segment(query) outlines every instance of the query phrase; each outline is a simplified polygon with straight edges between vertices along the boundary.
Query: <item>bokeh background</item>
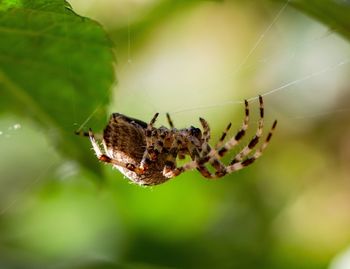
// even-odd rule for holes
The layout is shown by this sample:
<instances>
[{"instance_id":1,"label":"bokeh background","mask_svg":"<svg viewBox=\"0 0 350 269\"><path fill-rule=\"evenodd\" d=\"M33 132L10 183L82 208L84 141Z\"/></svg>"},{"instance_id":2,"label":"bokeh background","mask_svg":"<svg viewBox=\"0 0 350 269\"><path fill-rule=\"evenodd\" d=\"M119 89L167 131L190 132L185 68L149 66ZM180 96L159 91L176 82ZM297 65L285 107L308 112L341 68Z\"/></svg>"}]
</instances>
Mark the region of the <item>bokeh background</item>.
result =
<instances>
[{"instance_id":1,"label":"bokeh background","mask_svg":"<svg viewBox=\"0 0 350 269\"><path fill-rule=\"evenodd\" d=\"M231 156L238 152L254 133L258 116L256 96L265 93L266 131L277 117L279 124L269 147L261 159L248 168L215 181L207 181L196 171L186 173L160 186L145 188L131 184L117 171L96 161L96 166L103 166L103 176L97 180L95 175L84 169L75 161L62 156L48 140L46 130L40 129L29 120L8 113L0 117L0 268L213 268L350 269L350 96L349 92L350 46L346 40L324 25L281 2L259 1L200 1L122 0L118 1L70 0L73 10L79 14L94 19L103 25L115 45L117 79L109 106L109 112L118 112L146 121L156 112L162 113L157 125L166 124L165 112L170 112L177 127L198 126L198 117L204 117L211 124L213 141L217 139L228 122L233 122L232 135L240 127L243 116L242 99L250 99L251 112L250 132L244 142L231 152ZM72 117L72 126L82 125Z\"/></svg>"}]
</instances>

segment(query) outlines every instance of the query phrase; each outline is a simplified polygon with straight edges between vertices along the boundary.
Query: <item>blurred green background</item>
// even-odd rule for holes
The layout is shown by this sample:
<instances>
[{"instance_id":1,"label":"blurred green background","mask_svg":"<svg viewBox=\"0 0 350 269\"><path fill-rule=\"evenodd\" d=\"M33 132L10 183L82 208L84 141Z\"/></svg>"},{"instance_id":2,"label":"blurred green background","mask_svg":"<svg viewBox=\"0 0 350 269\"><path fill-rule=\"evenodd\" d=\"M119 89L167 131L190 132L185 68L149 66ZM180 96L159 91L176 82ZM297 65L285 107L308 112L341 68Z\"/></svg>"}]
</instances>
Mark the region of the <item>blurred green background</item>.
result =
<instances>
[{"instance_id":1,"label":"blurred green background","mask_svg":"<svg viewBox=\"0 0 350 269\"><path fill-rule=\"evenodd\" d=\"M118 82L113 86L111 99L108 103L108 113L117 112L148 122L156 111L161 113L157 125L166 124L165 113L170 113L177 128L199 126L198 117L204 117L211 125L214 144L229 121L233 123L232 136L239 127L243 118L242 100L265 94L266 130L277 117L279 124L269 147L261 159L248 168L215 181L207 181L196 171L186 173L160 186L145 188L131 184L117 171L96 161L88 170L77 160L61 154L51 142L49 131L39 127L28 117L20 117L8 110L0 116L0 268L193 268L350 269L350 79L349 74L350 46L347 40L336 33L338 29L320 23L281 1L244 1L88 0L70 0L73 10L102 24L114 45L116 58L115 72ZM72 115L69 130L81 126L91 115L76 116L79 111L79 100L73 100L73 105L63 108ZM251 99L251 130L244 143L254 134L258 117L257 102ZM99 123L88 121L83 128L107 123L107 117L102 117ZM344 10L349 10L349 1L334 1L334 5L344 5ZM87 139L76 137L87 147L91 147ZM232 156L244 147L243 143L231 152ZM103 168L99 175L94 171Z\"/></svg>"}]
</instances>

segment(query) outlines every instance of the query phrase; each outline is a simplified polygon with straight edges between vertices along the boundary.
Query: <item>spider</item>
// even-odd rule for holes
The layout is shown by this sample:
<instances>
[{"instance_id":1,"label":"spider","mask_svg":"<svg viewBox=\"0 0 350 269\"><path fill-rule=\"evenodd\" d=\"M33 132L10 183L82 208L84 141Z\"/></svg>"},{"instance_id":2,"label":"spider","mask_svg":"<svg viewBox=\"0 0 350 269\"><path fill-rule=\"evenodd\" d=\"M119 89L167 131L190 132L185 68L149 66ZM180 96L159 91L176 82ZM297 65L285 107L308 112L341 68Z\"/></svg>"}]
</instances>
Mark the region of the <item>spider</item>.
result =
<instances>
[{"instance_id":1,"label":"spider","mask_svg":"<svg viewBox=\"0 0 350 269\"><path fill-rule=\"evenodd\" d=\"M147 186L160 184L189 170L196 169L206 178L211 179L221 178L226 175L239 170L251 164L262 155L270 140L277 123L276 119L261 147L255 150L254 154L250 154L259 141L263 131L264 108L262 96L259 96L260 112L260 117L255 135L250 141L239 153L234 156L228 165L223 164L220 160L225 154L238 144L245 134L248 128L249 116L249 108L248 101L244 100L245 108L245 116L241 127L236 134L225 142L228 131L231 127L231 123L228 124L217 144L213 147L209 145L210 135L210 128L206 120L199 118L203 131L193 126L182 129L176 129L168 113L166 114L170 129L166 127L155 128L154 124L159 114L157 112L149 123L117 113L112 114L109 121L102 134L96 135L90 130L82 133L78 131L75 133L88 136L97 157L100 161L111 164L132 181L137 184ZM190 161L181 166L177 166L176 159L184 159L186 155L190 157ZM213 174L207 168L208 163L216 170Z\"/></svg>"}]
</instances>

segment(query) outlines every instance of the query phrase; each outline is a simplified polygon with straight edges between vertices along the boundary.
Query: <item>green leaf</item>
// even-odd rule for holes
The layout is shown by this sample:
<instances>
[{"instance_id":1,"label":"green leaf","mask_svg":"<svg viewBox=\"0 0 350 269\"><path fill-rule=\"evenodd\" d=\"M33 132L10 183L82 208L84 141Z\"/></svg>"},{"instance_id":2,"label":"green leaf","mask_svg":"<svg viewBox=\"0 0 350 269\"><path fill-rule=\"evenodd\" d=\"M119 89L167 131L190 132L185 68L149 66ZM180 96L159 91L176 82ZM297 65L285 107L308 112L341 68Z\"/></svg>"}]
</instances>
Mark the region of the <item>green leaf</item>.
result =
<instances>
[{"instance_id":1,"label":"green leaf","mask_svg":"<svg viewBox=\"0 0 350 269\"><path fill-rule=\"evenodd\" d=\"M303 12L313 17L322 23L326 25L333 31L338 33L342 35L350 41L350 1L346 0L294 0L290 1L290 5ZM287 2L284 0L278 0L281 2Z\"/></svg>"},{"instance_id":2,"label":"green leaf","mask_svg":"<svg viewBox=\"0 0 350 269\"><path fill-rule=\"evenodd\" d=\"M113 65L114 57L111 43L100 25L92 20L78 16L71 9L67 2L62 0L7 0L0 3L0 113L9 110L32 118L35 122L39 123L57 146L61 150L71 158L79 161L89 167L98 167L91 162L96 162L95 158L89 148L87 139L75 136L74 132L93 112L93 116L87 127L101 128L106 119L105 107L108 102L111 86L114 80L114 72Z\"/></svg>"}]
</instances>

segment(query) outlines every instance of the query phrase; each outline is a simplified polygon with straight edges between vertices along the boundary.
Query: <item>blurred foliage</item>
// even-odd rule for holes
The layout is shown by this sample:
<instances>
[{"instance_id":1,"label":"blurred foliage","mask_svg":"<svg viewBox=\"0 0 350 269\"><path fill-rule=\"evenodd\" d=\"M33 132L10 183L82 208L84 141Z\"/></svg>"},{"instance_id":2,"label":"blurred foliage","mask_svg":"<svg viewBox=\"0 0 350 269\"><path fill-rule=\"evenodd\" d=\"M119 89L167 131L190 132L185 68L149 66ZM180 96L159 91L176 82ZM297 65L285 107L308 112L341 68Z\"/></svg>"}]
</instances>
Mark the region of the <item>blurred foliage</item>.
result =
<instances>
[{"instance_id":1,"label":"blurred foliage","mask_svg":"<svg viewBox=\"0 0 350 269\"><path fill-rule=\"evenodd\" d=\"M36 120L47 133L58 148L72 158L78 160L87 167L96 170L85 146L77 139L71 135L79 126L72 125L72 116L75 122L82 122L97 106L99 110L96 114L100 117L105 118L105 106L108 102L110 89L114 79L113 68L113 55L111 49L111 42L103 30L96 22L79 16L72 12L67 2L61 0L51 1L5 1L1 3L0 24L0 84L2 91L2 97L0 101L1 112L12 111Z\"/></svg>"},{"instance_id":2,"label":"blurred foliage","mask_svg":"<svg viewBox=\"0 0 350 269\"><path fill-rule=\"evenodd\" d=\"M73 131L80 127L102 130L108 110L137 115L144 120L163 107L172 113L177 127L192 125L199 115L209 119L215 140L229 120L234 120L233 129L239 128L243 108L227 101L255 96L266 88L271 89L302 78L318 69L327 59L344 61L350 56L348 44L328 35L333 31L349 38L349 1L289 1L277 24L275 19L287 1L199 1L192 0L106 1L71 0L73 8L64 0L2 0L0 4L0 147L2 153L0 163L0 268L136 268L187 268L346 269L347 249L350 245L350 188L348 163L350 159L349 120L348 68L325 71L310 84L294 85L294 92L266 96L265 102L267 125L277 116L280 123L271 145L261 161L248 168L217 181L205 181L199 173L190 172L155 188L144 188L130 184L116 171L97 162L87 139L74 136ZM257 112L256 102L251 101L251 130L245 143L254 132ZM290 5L326 24L325 28L289 9ZM110 92L116 73L121 83ZM226 77L218 77L218 85L210 79L225 72ZM114 66L114 48L119 64ZM314 43L305 45L305 36ZM192 79L199 90L192 89Z\"/></svg>"},{"instance_id":3,"label":"blurred foliage","mask_svg":"<svg viewBox=\"0 0 350 269\"><path fill-rule=\"evenodd\" d=\"M346 0L337 0L339 1L329 0L294 0L289 3L302 12L314 17L316 19L325 24L329 27L330 31L334 31L344 36L345 38L350 39L350 22L349 18L350 10L350 2ZM278 0L281 2L287 2L284 0Z\"/></svg>"}]
</instances>

